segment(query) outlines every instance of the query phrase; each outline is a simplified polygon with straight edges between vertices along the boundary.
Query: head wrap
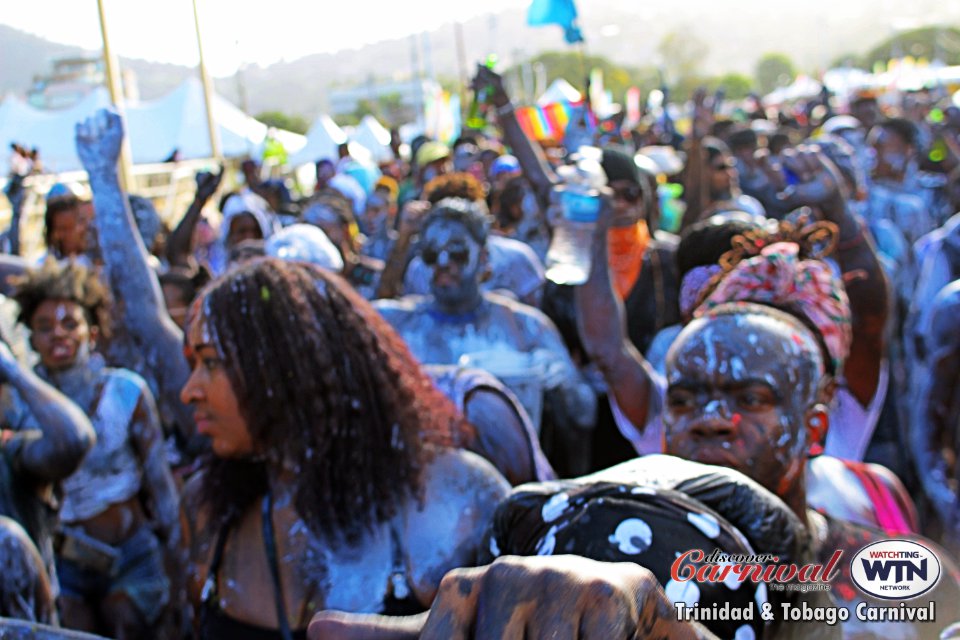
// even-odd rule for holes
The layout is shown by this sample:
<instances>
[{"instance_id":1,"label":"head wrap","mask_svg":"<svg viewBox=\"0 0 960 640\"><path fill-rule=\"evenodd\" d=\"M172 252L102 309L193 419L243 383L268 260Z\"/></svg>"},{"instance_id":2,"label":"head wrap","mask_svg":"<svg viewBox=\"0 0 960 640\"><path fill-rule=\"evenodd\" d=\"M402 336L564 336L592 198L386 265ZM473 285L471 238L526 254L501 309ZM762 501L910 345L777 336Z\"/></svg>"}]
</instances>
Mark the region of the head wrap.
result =
<instances>
[{"instance_id":1,"label":"head wrap","mask_svg":"<svg viewBox=\"0 0 960 640\"><path fill-rule=\"evenodd\" d=\"M681 316L688 319L696 309L703 293L715 276L722 272L722 267L716 264L698 266L692 269L683 276L680 286L679 301Z\"/></svg>"},{"instance_id":2,"label":"head wrap","mask_svg":"<svg viewBox=\"0 0 960 640\"><path fill-rule=\"evenodd\" d=\"M223 217L220 229L221 242L225 243L230 230L230 226L234 218L241 214L249 214L253 216L261 230L264 240L280 228L268 203L261 197L251 192L245 191L231 195L224 203L222 210Z\"/></svg>"},{"instance_id":3,"label":"head wrap","mask_svg":"<svg viewBox=\"0 0 960 640\"><path fill-rule=\"evenodd\" d=\"M820 332L836 372L840 369L849 352L852 339L851 316L848 299L841 281L835 277L829 265L825 261L814 259L800 259L798 243L782 241L763 246L758 255L742 260L725 273L719 276L719 281L693 315L699 317L716 307L729 302L752 302L800 312Z\"/></svg>"}]
</instances>

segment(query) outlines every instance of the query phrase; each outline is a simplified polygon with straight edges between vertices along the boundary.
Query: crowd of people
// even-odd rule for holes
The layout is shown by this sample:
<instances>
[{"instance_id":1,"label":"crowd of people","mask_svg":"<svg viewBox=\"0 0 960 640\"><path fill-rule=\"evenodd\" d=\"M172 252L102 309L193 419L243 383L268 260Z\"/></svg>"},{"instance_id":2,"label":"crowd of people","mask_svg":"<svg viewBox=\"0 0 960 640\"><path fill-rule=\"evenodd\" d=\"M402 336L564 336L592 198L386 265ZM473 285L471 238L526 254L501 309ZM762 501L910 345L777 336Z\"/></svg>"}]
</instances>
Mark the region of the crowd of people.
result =
<instances>
[{"instance_id":1,"label":"crowd of people","mask_svg":"<svg viewBox=\"0 0 960 640\"><path fill-rule=\"evenodd\" d=\"M65 637L238 639L569 638L960 638L960 462L960 324L960 149L960 110L933 90L892 99L861 91L840 105L837 95L783 108L737 107L695 92L685 127L658 109L628 128L617 117L597 123L588 106L573 118L563 139L544 144L525 136L499 74L479 65L472 88L487 99L487 129L465 131L451 146L420 136L375 168L354 160L345 144L336 158L317 158L315 189L305 194L283 179L264 179L257 161L197 175L195 198L173 229L166 228L149 200L122 190L116 168L124 134L122 117L106 110L77 125L76 144L92 197L59 183L47 196L43 256L21 256L21 216L39 153L16 147L6 191L13 213L0 258L0 403L0 636ZM689 621L678 618L674 605L898 607L857 588L848 561L863 545L891 538L920 542L941 558L941 580L911 604L936 603L934 622L850 618L836 625L779 619ZM781 563L827 565L838 550L846 557L825 591L768 590L763 583L681 585L670 570L675 558L692 549L777 557ZM605 184L597 193L588 279L577 286L547 280L551 238L566 223L564 168L586 146L595 147Z\"/></svg>"}]
</instances>

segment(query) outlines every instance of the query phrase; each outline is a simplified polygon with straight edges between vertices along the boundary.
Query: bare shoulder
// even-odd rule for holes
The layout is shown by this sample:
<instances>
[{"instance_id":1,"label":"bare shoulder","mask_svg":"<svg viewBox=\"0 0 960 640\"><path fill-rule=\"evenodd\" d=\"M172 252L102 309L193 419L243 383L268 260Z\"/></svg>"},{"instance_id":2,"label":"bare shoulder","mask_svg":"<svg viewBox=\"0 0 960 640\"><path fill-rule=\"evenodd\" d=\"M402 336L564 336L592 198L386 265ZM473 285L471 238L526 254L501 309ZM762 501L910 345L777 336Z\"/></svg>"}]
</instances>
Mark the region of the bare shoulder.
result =
<instances>
[{"instance_id":1,"label":"bare shoulder","mask_svg":"<svg viewBox=\"0 0 960 640\"><path fill-rule=\"evenodd\" d=\"M509 491L508 483L489 462L472 453L460 450L447 449L438 451L423 470L424 478L420 501L412 500L402 516L402 526L410 582L420 601L426 605L432 601L443 575L452 569L476 564L483 535L490 523L496 507Z\"/></svg>"},{"instance_id":2,"label":"bare shoulder","mask_svg":"<svg viewBox=\"0 0 960 640\"><path fill-rule=\"evenodd\" d=\"M492 502L496 503L509 493L509 484L490 462L471 452L458 449L441 449L436 452L424 469L424 502L423 509L430 509L430 496L456 501L465 506L470 503L480 505Z\"/></svg>"}]
</instances>

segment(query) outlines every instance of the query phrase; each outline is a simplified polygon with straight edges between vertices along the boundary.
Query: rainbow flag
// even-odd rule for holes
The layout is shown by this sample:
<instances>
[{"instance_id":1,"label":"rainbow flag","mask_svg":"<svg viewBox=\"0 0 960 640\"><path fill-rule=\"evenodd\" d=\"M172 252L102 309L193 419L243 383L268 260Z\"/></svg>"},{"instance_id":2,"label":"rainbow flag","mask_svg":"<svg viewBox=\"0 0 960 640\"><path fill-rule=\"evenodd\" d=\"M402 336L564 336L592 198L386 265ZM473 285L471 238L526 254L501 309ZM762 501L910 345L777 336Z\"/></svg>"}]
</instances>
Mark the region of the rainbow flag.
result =
<instances>
[{"instance_id":1,"label":"rainbow flag","mask_svg":"<svg viewBox=\"0 0 960 640\"><path fill-rule=\"evenodd\" d=\"M516 116L520 125L524 132L529 138L539 141L551 141L558 142L562 140L570 119L571 109L579 103L573 105L565 103L553 103L542 106L532 106L522 107L516 110Z\"/></svg>"}]
</instances>

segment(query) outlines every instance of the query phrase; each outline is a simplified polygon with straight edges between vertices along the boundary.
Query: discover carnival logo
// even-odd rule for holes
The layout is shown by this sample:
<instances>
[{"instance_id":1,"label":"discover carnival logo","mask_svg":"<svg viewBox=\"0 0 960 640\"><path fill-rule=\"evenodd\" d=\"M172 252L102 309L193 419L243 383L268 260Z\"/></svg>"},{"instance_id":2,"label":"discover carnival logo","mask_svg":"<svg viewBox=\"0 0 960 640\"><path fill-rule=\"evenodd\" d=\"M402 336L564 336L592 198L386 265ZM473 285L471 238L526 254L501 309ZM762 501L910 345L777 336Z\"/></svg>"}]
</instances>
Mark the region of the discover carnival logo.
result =
<instances>
[{"instance_id":1,"label":"discover carnival logo","mask_svg":"<svg viewBox=\"0 0 960 640\"><path fill-rule=\"evenodd\" d=\"M878 598L891 600L909 599L918 597L933 588L941 577L941 563L936 554L925 546L915 542L899 539L893 539L873 543L861 548L854 556L851 562L851 577L856 586L865 593Z\"/></svg>"}]
</instances>

